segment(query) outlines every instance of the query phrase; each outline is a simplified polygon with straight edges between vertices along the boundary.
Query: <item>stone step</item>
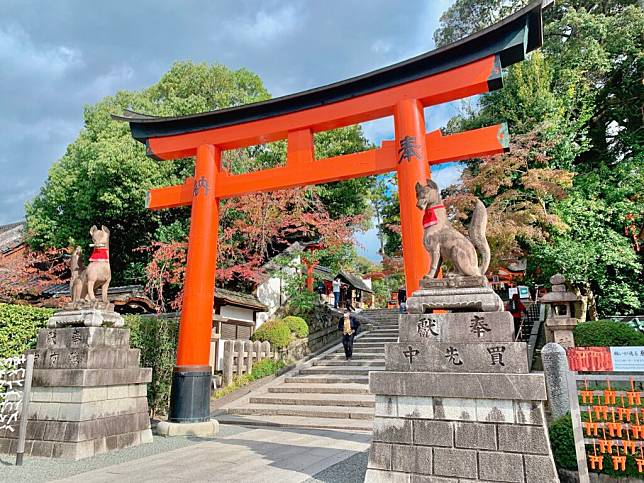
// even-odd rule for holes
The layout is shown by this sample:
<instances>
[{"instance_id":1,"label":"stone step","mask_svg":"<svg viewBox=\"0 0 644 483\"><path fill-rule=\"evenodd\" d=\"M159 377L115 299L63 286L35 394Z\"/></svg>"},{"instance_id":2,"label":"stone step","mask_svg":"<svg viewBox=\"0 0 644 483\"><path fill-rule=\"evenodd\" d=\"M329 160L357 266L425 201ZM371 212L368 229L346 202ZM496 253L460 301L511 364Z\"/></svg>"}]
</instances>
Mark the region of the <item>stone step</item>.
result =
<instances>
[{"instance_id":1,"label":"stone step","mask_svg":"<svg viewBox=\"0 0 644 483\"><path fill-rule=\"evenodd\" d=\"M360 360L380 359L384 358L384 351L382 352L370 352L354 353L352 359L353 361ZM341 349L336 353L330 354L326 356L323 360L346 360L343 350Z\"/></svg>"},{"instance_id":2,"label":"stone step","mask_svg":"<svg viewBox=\"0 0 644 483\"><path fill-rule=\"evenodd\" d=\"M226 424L246 426L269 427L317 428L322 429L347 430L360 431L373 431L373 423L367 420L349 419L314 418L306 417L284 416L262 416L261 419L250 416L243 416L222 414L215 417L220 424Z\"/></svg>"},{"instance_id":3,"label":"stone step","mask_svg":"<svg viewBox=\"0 0 644 483\"><path fill-rule=\"evenodd\" d=\"M335 367L333 366L323 367L314 367L302 369L299 372L300 375L327 375L331 376L340 375L367 375L371 371L384 371L384 366L374 366L352 367Z\"/></svg>"},{"instance_id":4,"label":"stone step","mask_svg":"<svg viewBox=\"0 0 644 483\"><path fill-rule=\"evenodd\" d=\"M369 395L357 395L345 394L340 397L337 395L321 394L317 395L305 395L300 394L290 397L286 397L283 395L277 397L265 396L254 396L249 399L250 404L266 405L313 406L353 407L370 408L375 407L375 396Z\"/></svg>"},{"instance_id":5,"label":"stone step","mask_svg":"<svg viewBox=\"0 0 644 483\"><path fill-rule=\"evenodd\" d=\"M356 343L360 342L363 343L367 342L372 343L376 343L397 342L398 336L365 336L358 339L354 342Z\"/></svg>"},{"instance_id":6,"label":"stone step","mask_svg":"<svg viewBox=\"0 0 644 483\"><path fill-rule=\"evenodd\" d=\"M325 406L269 405L252 404L242 407L228 408L224 409L225 413L231 415L274 416L295 416L317 418L346 419L367 420L372 420L374 412L372 408L341 408Z\"/></svg>"},{"instance_id":7,"label":"stone step","mask_svg":"<svg viewBox=\"0 0 644 483\"><path fill-rule=\"evenodd\" d=\"M384 351L384 348L385 342L363 342L359 339L354 342L354 347L366 347L383 348Z\"/></svg>"},{"instance_id":8,"label":"stone step","mask_svg":"<svg viewBox=\"0 0 644 483\"><path fill-rule=\"evenodd\" d=\"M287 394L294 394L298 393L307 394L369 394L369 388L364 384L353 384L349 383L336 386L330 385L331 384L316 386L309 384L290 383L267 388L268 393Z\"/></svg>"},{"instance_id":9,"label":"stone step","mask_svg":"<svg viewBox=\"0 0 644 483\"><path fill-rule=\"evenodd\" d=\"M321 360L313 362L313 366L385 366L385 360L383 356L382 358L378 359L352 360L344 360L340 359L336 360Z\"/></svg>"},{"instance_id":10,"label":"stone step","mask_svg":"<svg viewBox=\"0 0 644 483\"><path fill-rule=\"evenodd\" d=\"M354 345L354 348L353 352L356 353L378 353L384 355L385 351L384 345L382 346L375 346L377 347L369 346L358 346ZM342 351L338 351L338 353L343 353Z\"/></svg>"},{"instance_id":11,"label":"stone step","mask_svg":"<svg viewBox=\"0 0 644 483\"><path fill-rule=\"evenodd\" d=\"M368 385L369 379L368 375L358 376L328 375L324 376L316 375L302 377L301 376L285 377L284 381L285 383L306 384L353 384L355 383Z\"/></svg>"}]
</instances>

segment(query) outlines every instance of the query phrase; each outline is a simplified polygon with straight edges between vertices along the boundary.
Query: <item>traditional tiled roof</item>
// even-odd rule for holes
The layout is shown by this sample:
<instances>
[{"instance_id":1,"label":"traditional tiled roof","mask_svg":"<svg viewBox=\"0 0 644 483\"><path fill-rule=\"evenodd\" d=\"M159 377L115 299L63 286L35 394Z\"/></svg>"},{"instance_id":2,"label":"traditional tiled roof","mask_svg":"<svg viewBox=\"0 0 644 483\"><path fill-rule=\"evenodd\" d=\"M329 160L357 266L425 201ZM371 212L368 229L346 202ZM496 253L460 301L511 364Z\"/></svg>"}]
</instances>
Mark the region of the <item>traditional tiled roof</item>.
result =
<instances>
[{"instance_id":1,"label":"traditional tiled roof","mask_svg":"<svg viewBox=\"0 0 644 483\"><path fill-rule=\"evenodd\" d=\"M332 281L335 277L336 274L330 268L320 265L316 265L314 268L314 275L323 280L328 281Z\"/></svg>"},{"instance_id":2,"label":"traditional tiled roof","mask_svg":"<svg viewBox=\"0 0 644 483\"><path fill-rule=\"evenodd\" d=\"M13 223L4 225L0 225L0 253L3 254L9 253L24 243L24 234L25 221L22 221Z\"/></svg>"},{"instance_id":3,"label":"traditional tiled roof","mask_svg":"<svg viewBox=\"0 0 644 483\"><path fill-rule=\"evenodd\" d=\"M372 293L374 291L366 285L362 279L358 276L342 271L340 271L339 274L340 277L345 279L350 285L359 290Z\"/></svg>"},{"instance_id":4,"label":"traditional tiled roof","mask_svg":"<svg viewBox=\"0 0 644 483\"><path fill-rule=\"evenodd\" d=\"M257 311L267 311L268 307L262 303L252 294L238 292L220 288L215 288L215 300L219 300L231 305L236 305L254 309Z\"/></svg>"},{"instance_id":5,"label":"traditional tiled roof","mask_svg":"<svg viewBox=\"0 0 644 483\"><path fill-rule=\"evenodd\" d=\"M255 295L218 288L216 288L215 295L215 300L224 302L227 304L245 307L260 311L264 311L268 309L265 305L258 301ZM125 286L119 286L109 287L108 292L110 300L119 299L135 298L139 300L145 299L149 301L150 308L154 309L154 304L146 295L143 285L127 285ZM69 296L69 283L52 285L48 287L42 292L44 296L49 297Z\"/></svg>"},{"instance_id":6,"label":"traditional tiled roof","mask_svg":"<svg viewBox=\"0 0 644 483\"><path fill-rule=\"evenodd\" d=\"M344 271L336 272L332 271L330 268L320 265L316 265L314 268L314 274L323 280L328 281L332 281L337 276L356 289L359 290L372 293L372 289L368 287L360 277Z\"/></svg>"}]
</instances>

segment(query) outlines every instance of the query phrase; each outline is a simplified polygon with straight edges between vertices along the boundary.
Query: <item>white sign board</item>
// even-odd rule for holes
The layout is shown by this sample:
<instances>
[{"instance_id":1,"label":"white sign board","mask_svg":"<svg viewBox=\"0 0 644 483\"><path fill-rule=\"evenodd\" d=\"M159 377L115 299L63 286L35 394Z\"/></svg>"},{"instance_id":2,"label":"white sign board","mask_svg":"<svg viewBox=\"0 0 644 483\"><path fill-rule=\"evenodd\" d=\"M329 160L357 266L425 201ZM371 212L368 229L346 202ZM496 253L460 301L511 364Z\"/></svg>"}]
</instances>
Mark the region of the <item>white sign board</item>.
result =
<instances>
[{"instance_id":1,"label":"white sign board","mask_svg":"<svg viewBox=\"0 0 644 483\"><path fill-rule=\"evenodd\" d=\"M518 288L514 287L508 289L508 298L511 300L514 294L518 294Z\"/></svg>"},{"instance_id":2,"label":"white sign board","mask_svg":"<svg viewBox=\"0 0 644 483\"><path fill-rule=\"evenodd\" d=\"M611 356L613 368L613 371L618 372L644 372L644 346L634 346L630 347L610 347Z\"/></svg>"},{"instance_id":3,"label":"white sign board","mask_svg":"<svg viewBox=\"0 0 644 483\"><path fill-rule=\"evenodd\" d=\"M23 385L25 381L25 370L24 366L26 359L24 355L19 357L0 359L0 399L0 430L4 429L12 432L16 431L22 405L23 395Z\"/></svg>"}]
</instances>

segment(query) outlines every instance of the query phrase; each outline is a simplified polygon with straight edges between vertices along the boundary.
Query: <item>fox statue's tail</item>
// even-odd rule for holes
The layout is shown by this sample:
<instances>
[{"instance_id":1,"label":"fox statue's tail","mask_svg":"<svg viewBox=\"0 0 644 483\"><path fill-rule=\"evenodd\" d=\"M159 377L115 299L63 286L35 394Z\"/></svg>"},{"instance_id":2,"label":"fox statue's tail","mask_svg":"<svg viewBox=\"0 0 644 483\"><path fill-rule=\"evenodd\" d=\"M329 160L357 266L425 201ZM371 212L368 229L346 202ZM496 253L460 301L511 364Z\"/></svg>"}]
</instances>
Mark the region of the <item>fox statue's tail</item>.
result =
<instances>
[{"instance_id":1,"label":"fox statue's tail","mask_svg":"<svg viewBox=\"0 0 644 483\"><path fill-rule=\"evenodd\" d=\"M489 266L490 260L490 249L486 237L486 232L488 215L485 205L478 199L475 207L469 229L469 237L472 243L481 257L481 261L479 266L481 275L485 275Z\"/></svg>"}]
</instances>

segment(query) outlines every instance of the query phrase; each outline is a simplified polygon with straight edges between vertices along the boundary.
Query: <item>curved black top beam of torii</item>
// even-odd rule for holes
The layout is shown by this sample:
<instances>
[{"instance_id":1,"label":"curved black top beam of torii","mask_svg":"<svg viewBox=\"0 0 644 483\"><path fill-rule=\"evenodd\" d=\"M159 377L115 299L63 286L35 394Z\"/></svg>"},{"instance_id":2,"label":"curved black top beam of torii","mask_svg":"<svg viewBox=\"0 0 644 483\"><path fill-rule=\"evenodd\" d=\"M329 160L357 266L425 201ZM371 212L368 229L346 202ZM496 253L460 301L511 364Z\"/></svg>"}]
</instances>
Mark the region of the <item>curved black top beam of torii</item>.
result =
<instances>
[{"instance_id":1,"label":"curved black top beam of torii","mask_svg":"<svg viewBox=\"0 0 644 483\"><path fill-rule=\"evenodd\" d=\"M150 138L175 135L239 124L291 113L346 100L434 75L495 54L503 67L522 61L527 53L542 46L542 10L550 4L553 0L536 0L517 12L484 30L453 43L390 66L335 83L294 94L254 103L191 115L172 117L159 117L142 114L127 110L122 116L112 115L114 119L129 122L133 137L144 144ZM501 75L489 78L490 91L502 87Z\"/></svg>"}]
</instances>

